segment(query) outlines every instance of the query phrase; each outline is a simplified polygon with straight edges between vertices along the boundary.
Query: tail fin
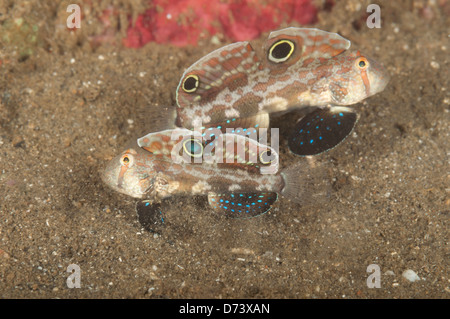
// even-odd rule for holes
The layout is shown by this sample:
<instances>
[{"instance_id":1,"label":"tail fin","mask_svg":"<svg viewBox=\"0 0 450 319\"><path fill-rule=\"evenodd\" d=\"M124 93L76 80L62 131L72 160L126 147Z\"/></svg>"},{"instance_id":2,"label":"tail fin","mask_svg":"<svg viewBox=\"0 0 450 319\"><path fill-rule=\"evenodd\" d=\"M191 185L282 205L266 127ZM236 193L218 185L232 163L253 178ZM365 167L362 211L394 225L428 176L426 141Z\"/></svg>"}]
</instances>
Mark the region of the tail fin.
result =
<instances>
[{"instance_id":1,"label":"tail fin","mask_svg":"<svg viewBox=\"0 0 450 319\"><path fill-rule=\"evenodd\" d=\"M286 169L281 172L281 176L283 177L285 185L281 192L281 194L290 200L301 204L308 205L329 200L331 193L331 180L328 176L328 170L326 165L306 162L301 164L295 165Z\"/></svg>"}]
</instances>

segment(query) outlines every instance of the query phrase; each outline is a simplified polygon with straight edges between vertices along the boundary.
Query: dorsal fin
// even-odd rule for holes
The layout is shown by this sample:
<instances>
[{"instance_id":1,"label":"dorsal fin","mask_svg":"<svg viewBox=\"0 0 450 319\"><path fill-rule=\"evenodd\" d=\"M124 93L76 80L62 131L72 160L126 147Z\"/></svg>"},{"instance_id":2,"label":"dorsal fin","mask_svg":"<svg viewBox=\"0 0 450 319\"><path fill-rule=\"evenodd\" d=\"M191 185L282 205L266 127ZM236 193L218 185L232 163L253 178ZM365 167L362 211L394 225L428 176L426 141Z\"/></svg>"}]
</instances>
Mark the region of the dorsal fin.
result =
<instances>
[{"instance_id":1,"label":"dorsal fin","mask_svg":"<svg viewBox=\"0 0 450 319\"><path fill-rule=\"evenodd\" d=\"M340 54L350 48L351 42L338 34L328 32L313 28L296 28L293 27L271 32L264 46L266 57L264 65L276 71L276 73L281 73L292 65L297 64L303 68L308 64L317 59L324 61Z\"/></svg>"},{"instance_id":2,"label":"dorsal fin","mask_svg":"<svg viewBox=\"0 0 450 319\"><path fill-rule=\"evenodd\" d=\"M210 53L190 66L183 75L176 90L176 98L178 107L177 112L177 124L186 127L196 126L193 120L201 121L205 123L218 123L226 119L234 117L245 117L250 114L241 114L237 108L230 107L230 102L232 99L232 95L243 96L242 88L248 86L249 82L249 77L259 69L261 64L249 42L238 42L220 48ZM241 110L245 109L242 105L248 106L248 108L255 107L260 98L250 94L246 94L246 99L241 101ZM214 108L209 111L205 111L197 112L197 105L201 108L213 102L215 104ZM253 110L250 115L256 114ZM219 100L218 94L222 94ZM223 94L226 90L227 94Z\"/></svg>"},{"instance_id":3,"label":"dorsal fin","mask_svg":"<svg viewBox=\"0 0 450 319\"><path fill-rule=\"evenodd\" d=\"M177 105L182 108L192 104L204 104L215 99L216 95L225 87L229 88L231 92L236 89L241 85L245 84L248 74L256 71L260 64L251 45L247 42L239 42L227 45L212 52L202 58L190 66L183 75L179 83L176 93Z\"/></svg>"},{"instance_id":4,"label":"dorsal fin","mask_svg":"<svg viewBox=\"0 0 450 319\"><path fill-rule=\"evenodd\" d=\"M181 128L176 128L157 132L153 132L146 135L142 137L137 139L138 146L156 155L161 155L166 157L170 157L172 150L176 144L183 140L184 137L194 135L194 132L190 130Z\"/></svg>"},{"instance_id":5,"label":"dorsal fin","mask_svg":"<svg viewBox=\"0 0 450 319\"><path fill-rule=\"evenodd\" d=\"M160 155L172 161L179 163L185 162L192 163L212 163L252 171L262 169L261 173L266 174L272 174L278 171L279 160L278 151L265 144L259 142L246 136L245 132L237 132L234 134L221 134L220 131L209 134L210 130L206 130L201 133L186 129L178 128L174 130L167 130L160 132L150 133L145 136L138 139L137 142L138 146L155 155Z\"/></svg>"}]
</instances>

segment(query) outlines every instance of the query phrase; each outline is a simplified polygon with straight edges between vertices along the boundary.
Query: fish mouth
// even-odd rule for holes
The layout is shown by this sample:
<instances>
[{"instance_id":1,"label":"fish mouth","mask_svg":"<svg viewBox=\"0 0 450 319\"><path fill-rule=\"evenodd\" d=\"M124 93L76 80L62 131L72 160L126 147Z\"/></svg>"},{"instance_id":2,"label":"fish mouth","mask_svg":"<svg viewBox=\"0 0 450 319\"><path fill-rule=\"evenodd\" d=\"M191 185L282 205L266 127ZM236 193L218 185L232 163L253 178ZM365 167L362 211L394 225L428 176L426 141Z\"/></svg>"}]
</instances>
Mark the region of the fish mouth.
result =
<instances>
[{"instance_id":1,"label":"fish mouth","mask_svg":"<svg viewBox=\"0 0 450 319\"><path fill-rule=\"evenodd\" d=\"M129 188L126 187L126 183L124 183L124 171L122 168L112 167L108 164L104 169L99 172L102 180L109 188L120 193L136 198L143 198L144 193L140 192L135 189Z\"/></svg>"},{"instance_id":2,"label":"fish mouth","mask_svg":"<svg viewBox=\"0 0 450 319\"><path fill-rule=\"evenodd\" d=\"M123 183L124 175L128 168L127 166L121 166L119 172L117 180L117 187L121 189L124 187L122 187Z\"/></svg>"},{"instance_id":3,"label":"fish mouth","mask_svg":"<svg viewBox=\"0 0 450 319\"><path fill-rule=\"evenodd\" d=\"M390 76L385 67L379 63L374 60L370 59L369 61L371 66L370 75L369 74L370 80L370 95L373 95L383 91L386 87L390 80Z\"/></svg>"}]
</instances>

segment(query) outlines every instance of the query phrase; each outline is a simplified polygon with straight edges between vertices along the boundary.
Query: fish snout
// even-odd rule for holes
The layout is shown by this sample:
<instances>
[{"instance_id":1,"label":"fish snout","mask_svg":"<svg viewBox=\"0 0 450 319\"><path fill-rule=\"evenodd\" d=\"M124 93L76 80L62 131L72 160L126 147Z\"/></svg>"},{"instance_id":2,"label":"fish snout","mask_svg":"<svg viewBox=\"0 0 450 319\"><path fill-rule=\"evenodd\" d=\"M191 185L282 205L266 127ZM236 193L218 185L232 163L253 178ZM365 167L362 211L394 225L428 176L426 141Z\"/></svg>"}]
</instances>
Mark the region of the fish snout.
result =
<instances>
[{"instance_id":1,"label":"fish snout","mask_svg":"<svg viewBox=\"0 0 450 319\"><path fill-rule=\"evenodd\" d=\"M372 59L368 58L368 60L370 64L368 75L370 84L370 95L373 95L383 91L389 82L390 81L390 77L386 69L383 65Z\"/></svg>"}]
</instances>

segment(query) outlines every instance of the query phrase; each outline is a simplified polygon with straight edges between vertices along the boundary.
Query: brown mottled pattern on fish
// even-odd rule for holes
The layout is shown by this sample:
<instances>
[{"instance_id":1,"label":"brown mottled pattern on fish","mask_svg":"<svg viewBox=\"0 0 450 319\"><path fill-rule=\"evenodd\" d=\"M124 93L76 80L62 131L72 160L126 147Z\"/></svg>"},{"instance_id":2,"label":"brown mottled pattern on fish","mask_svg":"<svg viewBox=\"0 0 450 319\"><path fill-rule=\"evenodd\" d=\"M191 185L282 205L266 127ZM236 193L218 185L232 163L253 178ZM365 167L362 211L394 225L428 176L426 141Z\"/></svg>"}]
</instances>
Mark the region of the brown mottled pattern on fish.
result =
<instances>
[{"instance_id":1,"label":"brown mottled pattern on fish","mask_svg":"<svg viewBox=\"0 0 450 319\"><path fill-rule=\"evenodd\" d=\"M337 34L314 29L300 28L289 28L271 33L264 47L265 58L260 61L249 42L240 42L228 45L209 54L198 61L186 70L177 89L178 116L177 123L186 128L222 122L228 119L249 117L259 114L285 111L306 106L351 105L383 90L389 80L389 76L381 65L358 51L349 51L350 41Z\"/></svg>"},{"instance_id":2,"label":"brown mottled pattern on fish","mask_svg":"<svg viewBox=\"0 0 450 319\"><path fill-rule=\"evenodd\" d=\"M115 190L136 197L141 197L145 194L153 198L162 198L179 194L207 194L211 192L282 192L284 184L281 174L262 174L259 165L264 166L260 163L248 163L244 161L233 163L184 163L178 154L174 154L175 158L170 158L166 152L154 154L136 145L136 147L127 149L109 163L103 174L104 181ZM246 139L252 143L256 143L264 150L270 149L269 147L258 143L253 140ZM171 147L163 146L158 150L165 150ZM271 156L277 157L276 153Z\"/></svg>"},{"instance_id":3,"label":"brown mottled pattern on fish","mask_svg":"<svg viewBox=\"0 0 450 319\"><path fill-rule=\"evenodd\" d=\"M189 136L184 136L172 142L167 141L167 136L172 136L169 130L161 133L157 136L144 137L139 140L142 147L136 145L123 151L120 155L110 161L102 174L103 181L116 191L135 197L156 201L163 198L184 194L197 195L208 195L208 200L212 208L236 217L252 217L266 212L277 199L278 193L292 200L303 203L313 202L328 191L329 183L324 177L325 170L305 163L277 172L278 165L273 171L272 163L278 164L278 155L275 150L250 138L234 134L224 134L224 147L207 150L208 144L200 148L191 147L190 142L196 140ZM207 152L217 156L224 161L206 161ZM200 153L205 160L200 163L193 162ZM254 152L258 155L255 163L248 160ZM245 145L244 154L236 152L240 145ZM186 161L186 153L193 158ZM146 149L151 145L154 153ZM263 174L263 168L269 169ZM235 162L227 162L231 158ZM166 151L171 150L170 156ZM180 142L182 147L177 147ZM160 147L155 145L161 143Z\"/></svg>"}]
</instances>

